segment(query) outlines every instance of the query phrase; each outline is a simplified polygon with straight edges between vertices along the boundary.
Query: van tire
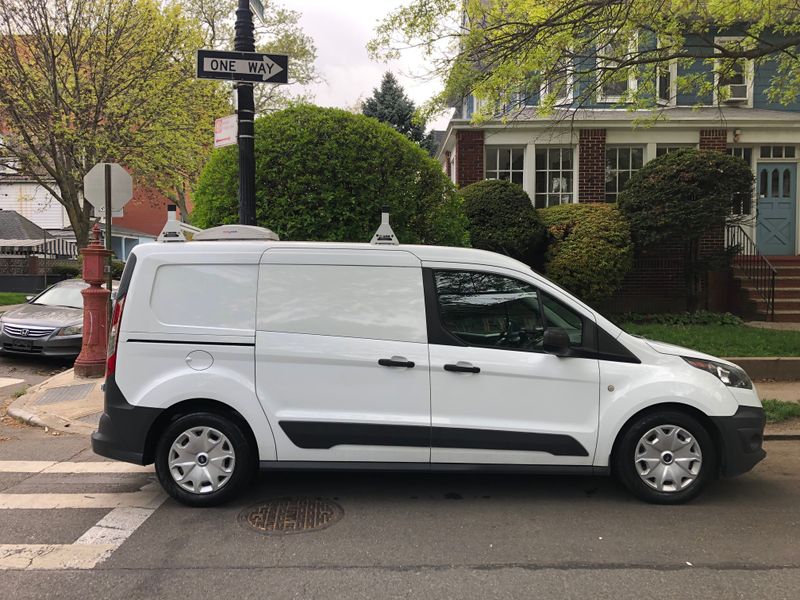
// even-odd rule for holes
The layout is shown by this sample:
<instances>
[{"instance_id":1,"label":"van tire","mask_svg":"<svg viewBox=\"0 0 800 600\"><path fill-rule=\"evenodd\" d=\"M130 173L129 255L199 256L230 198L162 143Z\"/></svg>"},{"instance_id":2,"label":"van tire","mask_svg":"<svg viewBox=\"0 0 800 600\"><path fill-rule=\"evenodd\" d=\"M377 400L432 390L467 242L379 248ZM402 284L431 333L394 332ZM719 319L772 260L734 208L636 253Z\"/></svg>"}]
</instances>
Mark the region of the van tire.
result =
<instances>
[{"instance_id":1,"label":"van tire","mask_svg":"<svg viewBox=\"0 0 800 600\"><path fill-rule=\"evenodd\" d=\"M688 502L700 494L709 482L714 479L717 472L717 450L709 433L698 420L687 414L676 410L662 410L643 415L628 426L623 435L612 459L613 469L626 488L637 497L649 503L670 505ZM661 480L661 472L669 474ZM686 468L697 473L687 473ZM654 458L660 454L660 461Z\"/></svg>"},{"instance_id":2,"label":"van tire","mask_svg":"<svg viewBox=\"0 0 800 600\"><path fill-rule=\"evenodd\" d=\"M200 412L182 416L172 421L161 434L156 448L155 463L156 473L162 486L168 494L183 504L196 507L216 506L228 502L241 493L251 480L255 470L255 449L241 428L234 420L218 414L209 412ZM169 465L171 455L178 459L180 447L185 442L187 446L187 457L196 456L195 473L209 473L213 461L215 468L214 473L219 473L221 467L231 469L230 473L222 473L217 480L218 489L208 490L212 485L209 481L200 482L200 477L193 478L195 485L203 486L197 491L190 491L178 483L176 479L182 471L178 470L174 477ZM205 455L205 447L212 447L211 453L216 452L219 456ZM202 463L210 468L202 471L197 468ZM183 485L190 486L192 481L188 478ZM228 463L214 462L220 458ZM224 453L227 458L222 458L218 453ZM191 469L185 473L191 478Z\"/></svg>"}]
</instances>

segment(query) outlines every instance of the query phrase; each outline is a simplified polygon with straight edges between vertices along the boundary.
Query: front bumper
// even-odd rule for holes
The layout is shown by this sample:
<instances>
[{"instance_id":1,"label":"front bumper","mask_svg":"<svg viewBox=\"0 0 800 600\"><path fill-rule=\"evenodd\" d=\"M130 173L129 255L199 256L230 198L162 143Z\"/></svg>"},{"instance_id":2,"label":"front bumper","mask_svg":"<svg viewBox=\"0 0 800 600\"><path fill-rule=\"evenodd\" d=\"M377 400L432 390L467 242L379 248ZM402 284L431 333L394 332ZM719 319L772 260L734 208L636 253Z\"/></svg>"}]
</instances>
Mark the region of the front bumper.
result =
<instances>
[{"instance_id":1,"label":"front bumper","mask_svg":"<svg viewBox=\"0 0 800 600\"><path fill-rule=\"evenodd\" d=\"M762 447L766 417L762 407L740 406L734 415L726 417L711 417L720 436L721 441L720 472L722 476L731 477L742 474L750 470L759 462L765 458L766 454Z\"/></svg>"},{"instance_id":2,"label":"front bumper","mask_svg":"<svg viewBox=\"0 0 800 600\"><path fill-rule=\"evenodd\" d=\"M91 436L92 448L95 453L108 458L142 465L154 462L148 447L148 438L152 427L162 410L154 408L133 406L127 402L116 383L112 375L106 380L105 389L104 412L101 416L98 428Z\"/></svg>"},{"instance_id":3,"label":"front bumper","mask_svg":"<svg viewBox=\"0 0 800 600\"><path fill-rule=\"evenodd\" d=\"M5 353L34 356L73 358L77 357L81 350L82 336L60 336L52 335L46 338L24 338L11 336L0 330L0 349Z\"/></svg>"}]
</instances>

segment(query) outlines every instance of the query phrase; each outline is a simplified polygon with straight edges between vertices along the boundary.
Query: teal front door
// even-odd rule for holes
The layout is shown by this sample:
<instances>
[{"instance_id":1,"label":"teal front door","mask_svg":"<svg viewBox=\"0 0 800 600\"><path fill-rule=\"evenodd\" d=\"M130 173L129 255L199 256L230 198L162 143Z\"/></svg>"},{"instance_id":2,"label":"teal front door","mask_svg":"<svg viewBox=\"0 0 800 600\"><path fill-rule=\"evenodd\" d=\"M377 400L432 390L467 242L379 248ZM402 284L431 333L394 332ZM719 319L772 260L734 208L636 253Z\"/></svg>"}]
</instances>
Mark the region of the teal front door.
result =
<instances>
[{"instance_id":1,"label":"teal front door","mask_svg":"<svg viewBox=\"0 0 800 600\"><path fill-rule=\"evenodd\" d=\"M758 194L757 215L757 230L756 239L759 252L764 255L795 255L795 241L797 206L796 196L797 168L796 164L776 163L759 163L757 183Z\"/></svg>"}]
</instances>

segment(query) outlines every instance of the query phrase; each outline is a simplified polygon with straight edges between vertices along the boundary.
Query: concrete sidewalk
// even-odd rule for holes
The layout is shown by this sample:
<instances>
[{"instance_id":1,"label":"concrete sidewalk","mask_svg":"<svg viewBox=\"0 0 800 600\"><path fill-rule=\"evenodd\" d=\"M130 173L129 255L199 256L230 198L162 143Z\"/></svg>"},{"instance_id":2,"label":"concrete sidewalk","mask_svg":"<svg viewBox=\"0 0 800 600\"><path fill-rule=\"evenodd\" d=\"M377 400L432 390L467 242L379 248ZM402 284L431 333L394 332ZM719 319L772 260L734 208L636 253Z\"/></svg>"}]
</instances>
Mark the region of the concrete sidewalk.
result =
<instances>
[{"instance_id":1,"label":"concrete sidewalk","mask_svg":"<svg viewBox=\"0 0 800 600\"><path fill-rule=\"evenodd\" d=\"M103 410L103 393L101 389L104 379L83 379L75 376L74 369L69 369L30 388L21 396L11 403L7 411L10 416L30 424L67 432L88 435L96 429Z\"/></svg>"},{"instance_id":2,"label":"concrete sidewalk","mask_svg":"<svg viewBox=\"0 0 800 600\"><path fill-rule=\"evenodd\" d=\"M76 377L73 369L69 369L31 388L8 407L8 415L30 424L66 432L88 435L96 429L103 407L102 379L83 379ZM800 403L800 381L755 382L761 399L775 399ZM768 424L765 436L769 439L800 439L800 419L777 424Z\"/></svg>"}]
</instances>

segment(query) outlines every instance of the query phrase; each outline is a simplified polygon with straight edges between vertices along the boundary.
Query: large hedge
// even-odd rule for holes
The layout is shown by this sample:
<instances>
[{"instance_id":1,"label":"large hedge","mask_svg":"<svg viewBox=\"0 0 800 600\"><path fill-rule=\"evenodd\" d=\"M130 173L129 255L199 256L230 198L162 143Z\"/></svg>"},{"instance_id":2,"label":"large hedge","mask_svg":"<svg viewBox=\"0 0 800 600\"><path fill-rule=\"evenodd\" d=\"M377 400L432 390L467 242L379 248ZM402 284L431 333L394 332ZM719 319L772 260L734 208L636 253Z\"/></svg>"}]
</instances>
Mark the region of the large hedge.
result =
<instances>
[{"instance_id":1,"label":"large hedge","mask_svg":"<svg viewBox=\"0 0 800 600\"><path fill-rule=\"evenodd\" d=\"M401 242L464 246L467 241L466 222L460 197L438 163L417 145L390 127L371 118L336 109L303 105L278 112L256 119L255 130L257 221L288 240L369 241L380 223L380 208L385 205L390 206L392 227ZM227 147L214 152L201 175L195 194L194 224L204 227L238 222L238 178L237 147Z\"/></svg>"},{"instance_id":2,"label":"large hedge","mask_svg":"<svg viewBox=\"0 0 800 600\"><path fill-rule=\"evenodd\" d=\"M549 239L545 265L545 275L589 304L598 303L608 299L618 290L632 266L632 245L629 225L614 205L585 203L581 204L566 204L538 210L539 216L547 228Z\"/></svg>"},{"instance_id":3,"label":"large hedge","mask_svg":"<svg viewBox=\"0 0 800 600\"><path fill-rule=\"evenodd\" d=\"M617 204L630 223L632 236L637 246L644 247L675 239L698 239L706 232L722 226L742 199L751 197L753 189L753 174L746 162L740 158L710 150L685 149L668 153L649 162L632 176L618 198Z\"/></svg>"},{"instance_id":4,"label":"large hedge","mask_svg":"<svg viewBox=\"0 0 800 600\"><path fill-rule=\"evenodd\" d=\"M720 245L717 251L700 253L700 239L708 233L720 231L727 220L750 217L746 215L735 216L736 210L744 200L750 200L753 192L753 175L748 164L740 158L710 150L686 149L666 154L651 161L631 177L618 199L618 207L630 222L632 235L638 251L653 247L667 241L682 241L681 254L685 284L687 308L691 311L700 307L701 290L706 289L705 273L729 260L728 252Z\"/></svg>"},{"instance_id":5,"label":"large hedge","mask_svg":"<svg viewBox=\"0 0 800 600\"><path fill-rule=\"evenodd\" d=\"M546 230L539 218L527 193L518 185L508 181L494 180L485 180L467 186L461 190L464 201L464 207L469 223L470 240L473 247L504 254L533 266L541 267L542 248L546 238Z\"/></svg>"}]
</instances>

